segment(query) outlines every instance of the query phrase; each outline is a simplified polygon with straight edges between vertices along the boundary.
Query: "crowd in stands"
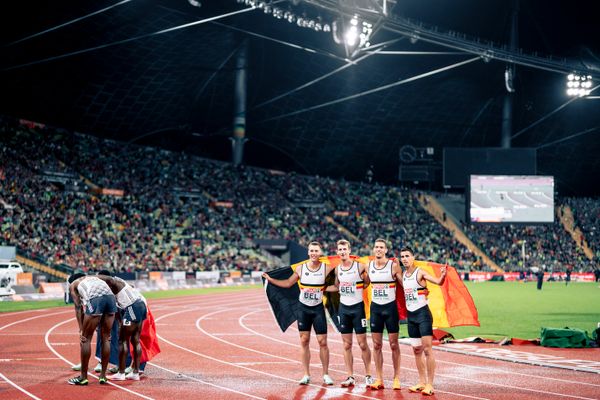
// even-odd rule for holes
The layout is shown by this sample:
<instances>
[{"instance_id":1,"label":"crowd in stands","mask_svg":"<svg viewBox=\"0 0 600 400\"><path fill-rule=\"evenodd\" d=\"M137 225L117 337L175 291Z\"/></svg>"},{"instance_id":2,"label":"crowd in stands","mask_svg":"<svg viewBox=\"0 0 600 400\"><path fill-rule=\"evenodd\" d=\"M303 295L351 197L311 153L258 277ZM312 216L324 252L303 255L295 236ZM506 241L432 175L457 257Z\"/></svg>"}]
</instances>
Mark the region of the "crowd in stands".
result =
<instances>
[{"instance_id":1,"label":"crowd in stands","mask_svg":"<svg viewBox=\"0 0 600 400\"><path fill-rule=\"evenodd\" d=\"M583 236L581 239L585 240L594 253L596 261L600 259L600 205L599 207L600 200L589 198L569 198L565 201L571 208L574 215L575 226L581 229Z\"/></svg>"},{"instance_id":2,"label":"crowd in stands","mask_svg":"<svg viewBox=\"0 0 600 400\"><path fill-rule=\"evenodd\" d=\"M474 243L486 251L490 258L506 271L519 271L536 268L551 272L565 271L568 267L575 271L591 271L591 263L566 231L556 217L553 224L533 225L511 225L484 224L464 226L464 230ZM523 244L525 249L523 259Z\"/></svg>"},{"instance_id":3,"label":"crowd in stands","mask_svg":"<svg viewBox=\"0 0 600 400\"><path fill-rule=\"evenodd\" d=\"M243 167L150 147L134 145L49 128L25 126L14 121L2 120L0 124L0 199L4 206L0 209L1 245L17 245L20 251L48 265L65 265L71 268L122 270L257 270L279 266L282 261L258 247L253 239L287 239L306 245L311 239L324 243L326 253L334 254L337 239L349 238L357 255L368 255L375 239L382 236L392 244L389 256L397 256L401 245L409 245L416 250L417 258L446 263L468 270L486 269L485 265L424 210L417 201L417 193L408 189L363 182L351 182ZM519 240L527 239L530 262L557 266L569 262L576 263L580 254L576 246L564 238L559 225L552 226L467 228L467 233L501 265L511 270L515 260L521 260ZM76 185L68 187L43 179L44 170L80 177ZM123 191L122 195L109 195L98 192L101 188Z\"/></svg>"}]
</instances>

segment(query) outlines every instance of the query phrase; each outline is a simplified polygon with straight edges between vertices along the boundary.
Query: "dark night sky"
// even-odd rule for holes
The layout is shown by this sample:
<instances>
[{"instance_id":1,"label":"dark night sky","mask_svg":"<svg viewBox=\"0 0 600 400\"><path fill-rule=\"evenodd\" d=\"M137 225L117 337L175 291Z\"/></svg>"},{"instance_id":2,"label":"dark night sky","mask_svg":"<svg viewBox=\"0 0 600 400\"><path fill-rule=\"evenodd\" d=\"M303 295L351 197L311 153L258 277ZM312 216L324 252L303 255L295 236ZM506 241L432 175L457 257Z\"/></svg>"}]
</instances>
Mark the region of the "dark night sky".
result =
<instances>
[{"instance_id":1,"label":"dark night sky","mask_svg":"<svg viewBox=\"0 0 600 400\"><path fill-rule=\"evenodd\" d=\"M0 114L22 117L69 129L127 141L147 134L137 143L157 145L220 159L230 159L236 50L248 39L248 94L246 162L250 164L360 180L369 164L375 166L376 178L387 183L396 182L400 146L435 147L435 164L440 165L442 149L449 146L492 147L500 145L504 63L480 61L405 85L295 115L291 113L403 79L467 59L470 55L418 56L373 56L316 84L262 107L261 103L343 66L341 59L307 52L249 34L253 33L343 56L345 51L333 42L331 34L310 31L266 15L258 10L184 29L25 66L20 65L143 35L242 8L235 0L203 0L200 9L183 0L136 0L58 30L15 44L9 43L116 3L112 1L85 2L70 0L62 2L22 2L0 5L3 46L0 77L2 88ZM598 71L600 64L600 30L590 1L534 1L519 1L519 47L526 52L585 63ZM510 23L511 0L402 0L394 7L393 14L497 43L507 43ZM600 174L600 141L599 130L538 150L538 173L556 175L559 194L600 195L600 185L590 183ZM566 102L564 75L518 66L517 73L513 132L526 127ZM600 125L599 100L579 100L514 139L513 147L538 147ZM388 50L444 51L448 49L418 41L415 45L403 39ZM334 17L300 2L297 6L282 2L282 7L326 20ZM396 37L382 30L371 39L372 44Z\"/></svg>"}]
</instances>

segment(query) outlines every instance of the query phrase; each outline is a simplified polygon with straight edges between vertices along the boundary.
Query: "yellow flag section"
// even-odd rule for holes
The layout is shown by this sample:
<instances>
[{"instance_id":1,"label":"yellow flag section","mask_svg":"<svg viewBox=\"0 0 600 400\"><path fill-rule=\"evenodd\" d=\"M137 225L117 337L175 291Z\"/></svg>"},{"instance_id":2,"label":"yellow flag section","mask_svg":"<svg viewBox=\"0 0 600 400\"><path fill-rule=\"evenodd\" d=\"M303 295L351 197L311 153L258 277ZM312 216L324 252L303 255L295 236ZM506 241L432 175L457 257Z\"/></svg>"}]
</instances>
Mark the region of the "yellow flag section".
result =
<instances>
[{"instance_id":1,"label":"yellow flag section","mask_svg":"<svg viewBox=\"0 0 600 400\"><path fill-rule=\"evenodd\" d=\"M469 325L474 326L480 326L478 319L478 313L473 300L469 292L457 272L453 267L447 266L447 275L443 286L428 283L427 288L429 293L428 298L429 307L433 316L433 326L439 328L444 328ZM443 265L431 262L421 261L415 261L415 266L421 269L431 275L437 277L441 275L440 269Z\"/></svg>"}]
</instances>

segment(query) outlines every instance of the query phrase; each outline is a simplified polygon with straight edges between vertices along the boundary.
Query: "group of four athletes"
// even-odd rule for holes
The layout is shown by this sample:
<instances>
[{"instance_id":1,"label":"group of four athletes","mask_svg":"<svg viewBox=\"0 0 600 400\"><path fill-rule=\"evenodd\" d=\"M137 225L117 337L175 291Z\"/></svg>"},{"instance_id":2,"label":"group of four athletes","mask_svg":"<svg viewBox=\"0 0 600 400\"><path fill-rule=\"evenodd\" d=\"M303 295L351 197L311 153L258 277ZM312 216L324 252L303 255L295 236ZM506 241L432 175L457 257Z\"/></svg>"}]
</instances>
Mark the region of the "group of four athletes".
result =
<instances>
[{"instance_id":1,"label":"group of four athletes","mask_svg":"<svg viewBox=\"0 0 600 400\"><path fill-rule=\"evenodd\" d=\"M392 389L400 390L400 351L398 342L399 318L396 300L396 284L403 288L408 314L408 330L419 376L419 383L409 387L409 392L419 392L424 395L434 395L433 384L435 362L432 351L433 319L427 300L427 283L443 285L446 275L446 268L442 266L440 276L436 277L415 266L414 251L408 247L403 247L400 252L400 260L405 270L394 260L387 258L388 247L385 239L376 239L373 248L373 258L368 265L361 264L350 257L351 247L347 240L338 240L337 245L337 254L340 258L340 264L335 267L320 260L323 253L321 243L309 242L308 251L309 260L296 268L293 274L286 280L274 279L266 273L262 276L271 284L285 288L291 287L297 283L300 289L300 310L298 314L298 327L301 345L301 359L304 375L299 382L303 386L310 383L310 331L314 328L319 345L319 353L323 371L323 382L328 385L335 384L329 374L329 350L327 342L327 325L323 303L323 291L338 291L340 296L339 325L343 341L347 378L341 383L341 387L350 387L355 385L352 348L354 331L365 367L366 385L371 390L384 389L383 372L383 331L387 330L394 372ZM367 340L367 322L362 292L366 286L371 291L370 324L376 379L371 377L371 352ZM335 286L326 286L326 278L335 268Z\"/></svg>"}]
</instances>

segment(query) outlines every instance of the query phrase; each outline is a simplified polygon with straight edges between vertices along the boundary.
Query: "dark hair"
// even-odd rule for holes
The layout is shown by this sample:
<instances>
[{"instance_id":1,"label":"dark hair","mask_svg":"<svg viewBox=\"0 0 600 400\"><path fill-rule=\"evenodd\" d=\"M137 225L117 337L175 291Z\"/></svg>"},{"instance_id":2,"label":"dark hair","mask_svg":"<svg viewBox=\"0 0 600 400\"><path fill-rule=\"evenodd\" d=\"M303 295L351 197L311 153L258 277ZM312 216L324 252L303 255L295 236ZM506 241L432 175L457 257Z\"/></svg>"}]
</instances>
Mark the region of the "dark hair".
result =
<instances>
[{"instance_id":1,"label":"dark hair","mask_svg":"<svg viewBox=\"0 0 600 400\"><path fill-rule=\"evenodd\" d=\"M97 274L97 275L112 276L111 272L109 270L103 269L104 270L100 270Z\"/></svg>"},{"instance_id":2,"label":"dark hair","mask_svg":"<svg viewBox=\"0 0 600 400\"><path fill-rule=\"evenodd\" d=\"M405 246L401 248L400 253L405 252L405 251L410 252L414 257L414 252L412 248L408 246Z\"/></svg>"},{"instance_id":3,"label":"dark hair","mask_svg":"<svg viewBox=\"0 0 600 400\"><path fill-rule=\"evenodd\" d=\"M87 276L83 273L73 273L68 279L68 283L71 284L76 280L82 277Z\"/></svg>"}]
</instances>

